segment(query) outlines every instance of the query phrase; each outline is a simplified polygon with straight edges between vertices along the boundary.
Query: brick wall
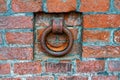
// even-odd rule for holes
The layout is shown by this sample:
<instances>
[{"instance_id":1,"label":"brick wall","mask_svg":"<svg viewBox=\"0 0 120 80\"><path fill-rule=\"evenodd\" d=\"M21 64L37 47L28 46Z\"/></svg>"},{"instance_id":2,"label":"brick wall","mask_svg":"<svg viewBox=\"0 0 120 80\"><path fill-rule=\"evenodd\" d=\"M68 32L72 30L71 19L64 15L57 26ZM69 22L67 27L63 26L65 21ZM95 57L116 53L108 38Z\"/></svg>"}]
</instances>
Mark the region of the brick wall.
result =
<instances>
[{"instance_id":1,"label":"brick wall","mask_svg":"<svg viewBox=\"0 0 120 80\"><path fill-rule=\"evenodd\" d=\"M0 0L0 80L120 80L120 0ZM36 59L36 51L40 49L36 41L40 39L40 35L42 31L41 27L48 27L50 20L52 17L47 14L49 16L42 17L39 18L43 20L38 20L41 25L37 25L36 17L35 17L38 13L44 16L42 12L49 13L56 13L57 15L63 12L70 12L72 11L78 14L71 14L69 20L69 15L65 15L64 20L65 18L65 23L71 30L74 36L74 46L71 52L67 58L67 56L59 58L49 57L43 53L37 58L45 58L40 60ZM40 34L36 34L36 32L39 33Z\"/></svg>"}]
</instances>

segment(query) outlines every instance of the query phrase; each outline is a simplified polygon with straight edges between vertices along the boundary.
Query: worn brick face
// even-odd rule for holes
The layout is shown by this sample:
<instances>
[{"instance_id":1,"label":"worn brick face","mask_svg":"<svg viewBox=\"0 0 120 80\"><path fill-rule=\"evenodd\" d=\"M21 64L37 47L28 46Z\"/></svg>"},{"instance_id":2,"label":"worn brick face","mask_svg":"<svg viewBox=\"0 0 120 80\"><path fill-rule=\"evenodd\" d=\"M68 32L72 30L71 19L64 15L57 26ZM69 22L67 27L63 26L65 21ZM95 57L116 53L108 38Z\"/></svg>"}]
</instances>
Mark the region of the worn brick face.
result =
<instances>
[{"instance_id":1,"label":"worn brick face","mask_svg":"<svg viewBox=\"0 0 120 80\"><path fill-rule=\"evenodd\" d=\"M120 64L120 61L110 61L109 64L109 71L113 71L111 72L116 71L118 71L116 72L120 71L120 66L119 68Z\"/></svg>"},{"instance_id":2,"label":"worn brick face","mask_svg":"<svg viewBox=\"0 0 120 80\"><path fill-rule=\"evenodd\" d=\"M72 12L68 14L65 14L64 16L65 24L68 26L78 26L82 25L82 15L78 13Z\"/></svg>"},{"instance_id":3,"label":"worn brick face","mask_svg":"<svg viewBox=\"0 0 120 80\"><path fill-rule=\"evenodd\" d=\"M111 28L109 27L113 28L117 28L120 27L120 15L116 15L108 14L110 15L102 14L97 14L95 15L85 15L83 18L83 24L84 28Z\"/></svg>"},{"instance_id":4,"label":"worn brick face","mask_svg":"<svg viewBox=\"0 0 120 80\"><path fill-rule=\"evenodd\" d=\"M115 4L115 6L119 11L120 9L120 0L114 0Z\"/></svg>"},{"instance_id":5,"label":"worn brick face","mask_svg":"<svg viewBox=\"0 0 120 80\"><path fill-rule=\"evenodd\" d=\"M2 78L4 79L0 79L1 80L22 80L19 78Z\"/></svg>"},{"instance_id":6,"label":"worn brick face","mask_svg":"<svg viewBox=\"0 0 120 80\"><path fill-rule=\"evenodd\" d=\"M118 77L116 76L96 76L92 77L92 80L118 80Z\"/></svg>"},{"instance_id":7,"label":"worn brick face","mask_svg":"<svg viewBox=\"0 0 120 80\"><path fill-rule=\"evenodd\" d=\"M33 42L33 33L31 32L7 32L6 35L6 39L8 44L32 44Z\"/></svg>"},{"instance_id":8,"label":"worn brick face","mask_svg":"<svg viewBox=\"0 0 120 80\"><path fill-rule=\"evenodd\" d=\"M120 46L83 46L83 57L87 57L88 59L88 57L95 58L109 58L120 57Z\"/></svg>"},{"instance_id":9,"label":"worn brick face","mask_svg":"<svg viewBox=\"0 0 120 80\"><path fill-rule=\"evenodd\" d=\"M54 78L49 76L50 77L46 76L44 77L30 77L25 80L54 80Z\"/></svg>"},{"instance_id":10,"label":"worn brick face","mask_svg":"<svg viewBox=\"0 0 120 80\"><path fill-rule=\"evenodd\" d=\"M17 74L23 75L24 74L34 74L41 73L41 65L39 61L35 62L31 62L19 63L15 63L14 66L14 73Z\"/></svg>"},{"instance_id":11,"label":"worn brick face","mask_svg":"<svg viewBox=\"0 0 120 80\"><path fill-rule=\"evenodd\" d=\"M42 0L12 0L12 8L14 12L35 12L42 11Z\"/></svg>"},{"instance_id":12,"label":"worn brick face","mask_svg":"<svg viewBox=\"0 0 120 80\"><path fill-rule=\"evenodd\" d=\"M50 72L57 73L62 73L71 72L72 66L70 63L45 63L45 66L46 72Z\"/></svg>"},{"instance_id":13,"label":"worn brick face","mask_svg":"<svg viewBox=\"0 0 120 80\"><path fill-rule=\"evenodd\" d=\"M31 48L0 48L0 60L11 60L15 59L20 60L29 60L33 59L33 49Z\"/></svg>"},{"instance_id":14,"label":"worn brick face","mask_svg":"<svg viewBox=\"0 0 120 80\"><path fill-rule=\"evenodd\" d=\"M2 34L0 32L0 45L2 42Z\"/></svg>"},{"instance_id":15,"label":"worn brick face","mask_svg":"<svg viewBox=\"0 0 120 80\"><path fill-rule=\"evenodd\" d=\"M0 12L5 12L7 9L6 1L4 0L0 0Z\"/></svg>"},{"instance_id":16,"label":"worn brick face","mask_svg":"<svg viewBox=\"0 0 120 80\"><path fill-rule=\"evenodd\" d=\"M88 80L88 78L87 77L77 76L61 76L57 79L60 80Z\"/></svg>"},{"instance_id":17,"label":"worn brick face","mask_svg":"<svg viewBox=\"0 0 120 80\"><path fill-rule=\"evenodd\" d=\"M107 0L79 0L81 1L80 12L104 12L109 10L109 2L111 1Z\"/></svg>"},{"instance_id":18,"label":"worn brick face","mask_svg":"<svg viewBox=\"0 0 120 80\"><path fill-rule=\"evenodd\" d=\"M77 4L76 0L47 0L47 8L49 12L64 12L75 11L76 9L76 2Z\"/></svg>"},{"instance_id":19,"label":"worn brick face","mask_svg":"<svg viewBox=\"0 0 120 80\"><path fill-rule=\"evenodd\" d=\"M0 29L22 29L29 28L33 28L33 23L32 19L34 19L32 17L22 16L10 16L6 17L4 16L0 16Z\"/></svg>"},{"instance_id":20,"label":"worn brick face","mask_svg":"<svg viewBox=\"0 0 120 80\"><path fill-rule=\"evenodd\" d=\"M1 75L5 74L9 74L10 72L10 64L6 63L7 64L0 64L0 74L3 74Z\"/></svg>"},{"instance_id":21,"label":"worn brick face","mask_svg":"<svg viewBox=\"0 0 120 80\"><path fill-rule=\"evenodd\" d=\"M110 33L107 31L97 31L93 30L95 31L91 30L92 31L88 30L84 30L83 33L83 41L86 42L98 42L100 41L104 42L108 42L110 37Z\"/></svg>"},{"instance_id":22,"label":"worn brick face","mask_svg":"<svg viewBox=\"0 0 120 80\"><path fill-rule=\"evenodd\" d=\"M116 31L115 30L114 36L114 40L116 43L120 43L120 30Z\"/></svg>"},{"instance_id":23,"label":"worn brick face","mask_svg":"<svg viewBox=\"0 0 120 80\"><path fill-rule=\"evenodd\" d=\"M77 72L87 73L94 72L99 72L104 70L105 62L101 60L102 61L81 61L77 60L76 63L77 61Z\"/></svg>"}]
</instances>

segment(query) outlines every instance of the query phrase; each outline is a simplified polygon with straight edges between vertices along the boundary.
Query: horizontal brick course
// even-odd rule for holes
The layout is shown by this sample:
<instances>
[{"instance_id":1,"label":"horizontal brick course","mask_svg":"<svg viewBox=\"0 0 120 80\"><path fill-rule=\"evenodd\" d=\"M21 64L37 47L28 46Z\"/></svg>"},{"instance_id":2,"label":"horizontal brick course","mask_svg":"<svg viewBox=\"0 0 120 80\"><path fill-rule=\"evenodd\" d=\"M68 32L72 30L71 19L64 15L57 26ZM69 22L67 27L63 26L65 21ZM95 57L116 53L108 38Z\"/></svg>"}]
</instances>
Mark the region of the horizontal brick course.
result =
<instances>
[{"instance_id":1,"label":"horizontal brick course","mask_svg":"<svg viewBox=\"0 0 120 80\"><path fill-rule=\"evenodd\" d=\"M0 29L22 29L29 28L33 28L33 23L32 19L34 19L32 17L22 16L0 16Z\"/></svg>"},{"instance_id":2,"label":"horizontal brick course","mask_svg":"<svg viewBox=\"0 0 120 80\"><path fill-rule=\"evenodd\" d=\"M12 0L12 8L14 12L37 12L42 10L42 0Z\"/></svg>"},{"instance_id":3,"label":"horizontal brick course","mask_svg":"<svg viewBox=\"0 0 120 80\"><path fill-rule=\"evenodd\" d=\"M80 8L80 12L105 12L109 10L109 5L110 1L108 0L80 0L81 2Z\"/></svg>"},{"instance_id":4,"label":"horizontal brick course","mask_svg":"<svg viewBox=\"0 0 120 80\"><path fill-rule=\"evenodd\" d=\"M0 80L22 80L19 78L3 78Z\"/></svg>"},{"instance_id":5,"label":"horizontal brick course","mask_svg":"<svg viewBox=\"0 0 120 80\"><path fill-rule=\"evenodd\" d=\"M83 46L83 52L82 56L88 58L88 57L91 58L89 57L94 58L113 58L120 57L120 46Z\"/></svg>"},{"instance_id":6,"label":"horizontal brick course","mask_svg":"<svg viewBox=\"0 0 120 80\"><path fill-rule=\"evenodd\" d=\"M92 77L92 80L118 80L118 77L116 76L96 76Z\"/></svg>"},{"instance_id":7,"label":"horizontal brick course","mask_svg":"<svg viewBox=\"0 0 120 80\"><path fill-rule=\"evenodd\" d=\"M102 61L82 61L78 60L76 62L77 66L77 70L78 74L79 72L83 73L87 73L96 72L104 71L105 62L101 60Z\"/></svg>"},{"instance_id":8,"label":"horizontal brick course","mask_svg":"<svg viewBox=\"0 0 120 80\"><path fill-rule=\"evenodd\" d=\"M23 75L26 74L34 74L41 73L42 69L41 71L41 65L39 61L35 62L29 62L19 63L15 63L14 66L14 73L17 74Z\"/></svg>"},{"instance_id":9,"label":"horizontal brick course","mask_svg":"<svg viewBox=\"0 0 120 80\"><path fill-rule=\"evenodd\" d=\"M33 33L31 32L7 32L6 35L6 39L8 44L33 44Z\"/></svg>"},{"instance_id":10,"label":"horizontal brick course","mask_svg":"<svg viewBox=\"0 0 120 80\"><path fill-rule=\"evenodd\" d=\"M11 60L15 59L20 60L29 60L33 59L33 49L31 48L0 48L0 60Z\"/></svg>"},{"instance_id":11,"label":"horizontal brick course","mask_svg":"<svg viewBox=\"0 0 120 80\"><path fill-rule=\"evenodd\" d=\"M58 77L58 80L72 80L70 79L75 80L88 80L88 78L87 77L77 76L62 76Z\"/></svg>"},{"instance_id":12,"label":"horizontal brick course","mask_svg":"<svg viewBox=\"0 0 120 80\"><path fill-rule=\"evenodd\" d=\"M54 80L54 77L46 76L42 77L44 76L40 77L30 77L25 80Z\"/></svg>"},{"instance_id":13,"label":"horizontal brick course","mask_svg":"<svg viewBox=\"0 0 120 80\"><path fill-rule=\"evenodd\" d=\"M64 63L60 62L61 63L45 63L45 66L46 72L59 73L64 73L71 72L72 68L72 64L68 63Z\"/></svg>"},{"instance_id":14,"label":"horizontal brick course","mask_svg":"<svg viewBox=\"0 0 120 80\"><path fill-rule=\"evenodd\" d=\"M113 71L115 71L119 72L120 70L120 66L119 68L120 64L120 61L109 61L109 65L108 63L109 67L109 71L115 72Z\"/></svg>"},{"instance_id":15,"label":"horizontal brick course","mask_svg":"<svg viewBox=\"0 0 120 80\"><path fill-rule=\"evenodd\" d=\"M47 0L47 4L46 2L47 6L48 12L64 12L75 11L76 9L77 1L75 0L64 0L66 1L58 0Z\"/></svg>"},{"instance_id":16,"label":"horizontal brick course","mask_svg":"<svg viewBox=\"0 0 120 80\"><path fill-rule=\"evenodd\" d=\"M110 38L110 33L107 31L102 31L88 30L84 30L83 33L83 42L100 42L98 41L105 42L109 42Z\"/></svg>"},{"instance_id":17,"label":"horizontal brick course","mask_svg":"<svg viewBox=\"0 0 120 80\"><path fill-rule=\"evenodd\" d=\"M0 32L0 45L2 42L2 34Z\"/></svg>"},{"instance_id":18,"label":"horizontal brick course","mask_svg":"<svg viewBox=\"0 0 120 80\"><path fill-rule=\"evenodd\" d=\"M83 24L84 28L111 28L109 27L113 28L117 28L120 27L120 15L116 15L110 14L109 15L105 14L97 14L95 15L84 15L83 20Z\"/></svg>"},{"instance_id":19,"label":"horizontal brick course","mask_svg":"<svg viewBox=\"0 0 120 80\"><path fill-rule=\"evenodd\" d=\"M10 64L6 63L7 64L0 64L0 74L4 75L5 74L9 74L10 72Z\"/></svg>"}]
</instances>

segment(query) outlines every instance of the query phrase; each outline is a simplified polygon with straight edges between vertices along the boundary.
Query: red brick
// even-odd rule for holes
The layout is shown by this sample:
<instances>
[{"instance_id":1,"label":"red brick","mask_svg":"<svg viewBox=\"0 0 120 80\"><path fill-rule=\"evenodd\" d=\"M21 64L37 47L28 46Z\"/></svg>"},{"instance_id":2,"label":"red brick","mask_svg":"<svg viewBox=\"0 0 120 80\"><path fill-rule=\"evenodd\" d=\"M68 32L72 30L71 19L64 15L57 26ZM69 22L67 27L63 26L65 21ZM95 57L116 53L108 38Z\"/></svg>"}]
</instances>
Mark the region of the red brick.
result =
<instances>
[{"instance_id":1,"label":"red brick","mask_svg":"<svg viewBox=\"0 0 120 80\"><path fill-rule=\"evenodd\" d=\"M17 74L23 75L26 74L34 74L41 73L41 65L39 61L35 62L29 62L19 63L15 63L14 66L14 73Z\"/></svg>"},{"instance_id":2,"label":"red brick","mask_svg":"<svg viewBox=\"0 0 120 80\"><path fill-rule=\"evenodd\" d=\"M88 58L88 57L95 58L111 58L120 57L120 46L84 46L83 49L83 55L81 56Z\"/></svg>"},{"instance_id":3,"label":"red brick","mask_svg":"<svg viewBox=\"0 0 120 80\"><path fill-rule=\"evenodd\" d=\"M4 0L0 0L0 12L5 12L7 10L6 1Z\"/></svg>"},{"instance_id":4,"label":"red brick","mask_svg":"<svg viewBox=\"0 0 120 80\"><path fill-rule=\"evenodd\" d=\"M8 44L32 44L33 42L33 33L31 32L13 32L15 33L11 32L7 32L6 35L6 39Z\"/></svg>"},{"instance_id":5,"label":"red brick","mask_svg":"<svg viewBox=\"0 0 120 80\"><path fill-rule=\"evenodd\" d=\"M17 29L21 28L19 29L28 28L33 28L33 23L32 19L34 19L32 17L20 16L9 16L7 17L3 16L1 17L0 18L0 29Z\"/></svg>"},{"instance_id":6,"label":"red brick","mask_svg":"<svg viewBox=\"0 0 120 80\"><path fill-rule=\"evenodd\" d=\"M86 42L95 42L99 41L108 42L110 37L110 33L107 31L95 31L91 30L93 31L88 30L84 30L83 33L83 41Z\"/></svg>"},{"instance_id":7,"label":"red brick","mask_svg":"<svg viewBox=\"0 0 120 80\"><path fill-rule=\"evenodd\" d=\"M60 80L88 80L88 78L87 77L75 76L61 76L57 79Z\"/></svg>"},{"instance_id":8,"label":"red brick","mask_svg":"<svg viewBox=\"0 0 120 80\"><path fill-rule=\"evenodd\" d=\"M0 79L1 80L22 80L19 78L2 78L4 79Z\"/></svg>"},{"instance_id":9,"label":"red brick","mask_svg":"<svg viewBox=\"0 0 120 80\"><path fill-rule=\"evenodd\" d=\"M35 12L42 11L42 0L12 0L12 8L14 12Z\"/></svg>"},{"instance_id":10,"label":"red brick","mask_svg":"<svg viewBox=\"0 0 120 80\"><path fill-rule=\"evenodd\" d=\"M33 49L31 48L0 48L0 60L11 60L15 59L20 60L29 60L33 59Z\"/></svg>"},{"instance_id":11,"label":"red brick","mask_svg":"<svg viewBox=\"0 0 120 80\"><path fill-rule=\"evenodd\" d=\"M10 72L10 64L6 63L7 64L0 64L0 74L9 74Z\"/></svg>"},{"instance_id":12,"label":"red brick","mask_svg":"<svg viewBox=\"0 0 120 80\"><path fill-rule=\"evenodd\" d=\"M98 14L94 15L85 15L83 18L83 24L84 28L109 28L110 27L115 28L120 27L120 15L116 15L108 14L110 15L102 14Z\"/></svg>"},{"instance_id":13,"label":"red brick","mask_svg":"<svg viewBox=\"0 0 120 80\"><path fill-rule=\"evenodd\" d=\"M114 0L115 4L115 6L119 11L120 9L120 0Z\"/></svg>"},{"instance_id":14,"label":"red brick","mask_svg":"<svg viewBox=\"0 0 120 80\"><path fill-rule=\"evenodd\" d=\"M120 43L120 30L119 30L115 32L114 35L114 40L116 43Z\"/></svg>"},{"instance_id":15,"label":"red brick","mask_svg":"<svg viewBox=\"0 0 120 80\"><path fill-rule=\"evenodd\" d=\"M105 62L101 60L102 61L81 61L77 60L77 72L81 72L85 73L92 72L97 72L104 71Z\"/></svg>"},{"instance_id":16,"label":"red brick","mask_svg":"<svg viewBox=\"0 0 120 80\"><path fill-rule=\"evenodd\" d=\"M76 0L47 0L47 4L48 12L64 12L75 11L76 9L76 4L77 4Z\"/></svg>"},{"instance_id":17,"label":"red brick","mask_svg":"<svg viewBox=\"0 0 120 80\"><path fill-rule=\"evenodd\" d=\"M80 26L82 23L82 18L81 14L73 12L69 13L64 15L65 24L68 26Z\"/></svg>"},{"instance_id":18,"label":"red brick","mask_svg":"<svg viewBox=\"0 0 120 80\"><path fill-rule=\"evenodd\" d=\"M80 12L104 12L109 10L109 2L111 1L107 0L80 0L81 2L80 8Z\"/></svg>"},{"instance_id":19,"label":"red brick","mask_svg":"<svg viewBox=\"0 0 120 80\"><path fill-rule=\"evenodd\" d=\"M96 76L92 77L92 80L118 80L118 77L116 76Z\"/></svg>"},{"instance_id":20,"label":"red brick","mask_svg":"<svg viewBox=\"0 0 120 80\"><path fill-rule=\"evenodd\" d=\"M2 34L0 32L0 45L2 42Z\"/></svg>"},{"instance_id":21,"label":"red brick","mask_svg":"<svg viewBox=\"0 0 120 80\"><path fill-rule=\"evenodd\" d=\"M50 77L46 76L44 77L30 77L25 80L54 80L54 78L49 76Z\"/></svg>"},{"instance_id":22,"label":"red brick","mask_svg":"<svg viewBox=\"0 0 120 80\"><path fill-rule=\"evenodd\" d=\"M110 61L109 64L109 70L113 72L114 71L120 71L120 61Z\"/></svg>"},{"instance_id":23,"label":"red brick","mask_svg":"<svg viewBox=\"0 0 120 80\"><path fill-rule=\"evenodd\" d=\"M71 72L72 68L72 64L68 63L64 63L60 62L61 63L45 63L45 66L46 72L61 73L64 73Z\"/></svg>"}]
</instances>

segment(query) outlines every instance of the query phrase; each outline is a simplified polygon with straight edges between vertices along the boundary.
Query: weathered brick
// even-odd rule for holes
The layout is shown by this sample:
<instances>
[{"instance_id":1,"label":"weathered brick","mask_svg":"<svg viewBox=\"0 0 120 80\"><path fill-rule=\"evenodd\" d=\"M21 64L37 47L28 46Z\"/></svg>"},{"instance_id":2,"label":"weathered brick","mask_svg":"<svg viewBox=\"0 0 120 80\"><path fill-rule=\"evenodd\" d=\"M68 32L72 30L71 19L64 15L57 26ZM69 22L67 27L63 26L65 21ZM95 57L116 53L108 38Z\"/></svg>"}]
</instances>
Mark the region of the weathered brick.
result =
<instances>
[{"instance_id":1,"label":"weathered brick","mask_svg":"<svg viewBox=\"0 0 120 80\"><path fill-rule=\"evenodd\" d=\"M102 14L98 14L94 15L85 15L83 18L83 24L84 28L109 28L110 27L115 28L120 27L120 15L116 15L108 14L110 15Z\"/></svg>"},{"instance_id":2,"label":"weathered brick","mask_svg":"<svg viewBox=\"0 0 120 80\"><path fill-rule=\"evenodd\" d=\"M28 28L33 28L33 23L32 19L34 19L32 17L22 16L12 16L4 17L6 16L1 16L0 19L0 29L16 29L21 28L19 29Z\"/></svg>"},{"instance_id":3,"label":"weathered brick","mask_svg":"<svg viewBox=\"0 0 120 80\"><path fill-rule=\"evenodd\" d=\"M50 77L46 76L44 77L42 76L38 77L30 77L25 80L54 80L54 77L52 77L48 76Z\"/></svg>"},{"instance_id":4,"label":"weathered brick","mask_svg":"<svg viewBox=\"0 0 120 80\"><path fill-rule=\"evenodd\" d=\"M34 74L41 73L42 69L41 71L41 65L39 61L35 62L29 62L19 63L15 63L14 66L14 73L17 74L23 75L26 74Z\"/></svg>"},{"instance_id":5,"label":"weathered brick","mask_svg":"<svg viewBox=\"0 0 120 80\"><path fill-rule=\"evenodd\" d=\"M120 0L114 0L115 4L115 6L119 11L120 9Z\"/></svg>"},{"instance_id":6,"label":"weathered brick","mask_svg":"<svg viewBox=\"0 0 120 80\"><path fill-rule=\"evenodd\" d=\"M119 30L115 32L114 35L114 40L116 43L120 43L120 30Z\"/></svg>"},{"instance_id":7,"label":"weathered brick","mask_svg":"<svg viewBox=\"0 0 120 80\"><path fill-rule=\"evenodd\" d=\"M47 4L48 12L64 12L75 11L76 9L76 4L77 4L76 0L47 0Z\"/></svg>"},{"instance_id":8,"label":"weathered brick","mask_svg":"<svg viewBox=\"0 0 120 80\"><path fill-rule=\"evenodd\" d=\"M42 11L42 0L12 0L12 8L14 12L35 12Z\"/></svg>"},{"instance_id":9,"label":"weathered brick","mask_svg":"<svg viewBox=\"0 0 120 80\"><path fill-rule=\"evenodd\" d=\"M116 76L94 76L93 75L92 80L118 80L118 77Z\"/></svg>"},{"instance_id":10,"label":"weathered brick","mask_svg":"<svg viewBox=\"0 0 120 80\"><path fill-rule=\"evenodd\" d=\"M111 1L107 0L79 0L81 1L80 12L104 12L109 10L109 2Z\"/></svg>"},{"instance_id":11,"label":"weathered brick","mask_svg":"<svg viewBox=\"0 0 120 80\"><path fill-rule=\"evenodd\" d=\"M72 68L72 64L68 63L61 63L63 62L57 63L52 63L48 62L50 63L45 63L45 66L46 72L61 73L64 73L71 72Z\"/></svg>"},{"instance_id":12,"label":"weathered brick","mask_svg":"<svg viewBox=\"0 0 120 80\"><path fill-rule=\"evenodd\" d=\"M2 34L0 32L0 45L2 42Z\"/></svg>"},{"instance_id":13,"label":"weathered brick","mask_svg":"<svg viewBox=\"0 0 120 80\"><path fill-rule=\"evenodd\" d=\"M82 15L78 13L72 12L68 14L65 14L64 16L65 24L68 26L80 26L82 23Z\"/></svg>"},{"instance_id":14,"label":"weathered brick","mask_svg":"<svg viewBox=\"0 0 120 80\"><path fill-rule=\"evenodd\" d=\"M8 44L32 44L33 42L33 33L31 32L7 32L6 35L6 39Z\"/></svg>"},{"instance_id":15,"label":"weathered brick","mask_svg":"<svg viewBox=\"0 0 120 80\"><path fill-rule=\"evenodd\" d=\"M0 12L5 12L7 9L6 5L6 1L4 0L0 0Z\"/></svg>"},{"instance_id":16,"label":"weathered brick","mask_svg":"<svg viewBox=\"0 0 120 80\"><path fill-rule=\"evenodd\" d=\"M119 68L120 64L120 61L110 61L109 64L109 71L113 71L111 72L116 71L120 71L120 66Z\"/></svg>"},{"instance_id":17,"label":"weathered brick","mask_svg":"<svg viewBox=\"0 0 120 80\"><path fill-rule=\"evenodd\" d=\"M120 46L83 46L83 55L81 56L88 58L88 57L95 58L111 58L120 57Z\"/></svg>"},{"instance_id":18,"label":"weathered brick","mask_svg":"<svg viewBox=\"0 0 120 80\"><path fill-rule=\"evenodd\" d=\"M52 14L46 13L37 13L35 17L35 22L36 20L35 26L40 26L44 27L48 26L52 26L52 19L56 17L54 16L60 17L58 18L63 18L64 20L65 26L78 26L82 25L82 14L75 12L71 12L69 13L61 13L57 14L53 13Z\"/></svg>"},{"instance_id":19,"label":"weathered brick","mask_svg":"<svg viewBox=\"0 0 120 80\"><path fill-rule=\"evenodd\" d=\"M77 60L76 63L77 61L77 72L81 72L85 73L92 72L99 72L104 70L105 62L101 60L102 61L81 61Z\"/></svg>"},{"instance_id":20,"label":"weathered brick","mask_svg":"<svg viewBox=\"0 0 120 80\"><path fill-rule=\"evenodd\" d=\"M97 42L101 41L104 42L108 42L110 37L110 33L107 31L97 31L93 30L95 31L91 30L84 30L83 33L83 41L86 42Z\"/></svg>"},{"instance_id":21,"label":"weathered brick","mask_svg":"<svg viewBox=\"0 0 120 80\"><path fill-rule=\"evenodd\" d=\"M87 77L77 76L61 76L57 79L60 80L88 80L88 78Z\"/></svg>"},{"instance_id":22,"label":"weathered brick","mask_svg":"<svg viewBox=\"0 0 120 80\"><path fill-rule=\"evenodd\" d=\"M29 60L33 59L33 49L31 48L0 48L0 60L10 60L14 59L21 60Z\"/></svg>"},{"instance_id":23,"label":"weathered brick","mask_svg":"<svg viewBox=\"0 0 120 80\"><path fill-rule=\"evenodd\" d=\"M0 80L22 80L19 78L3 78L1 79Z\"/></svg>"},{"instance_id":24,"label":"weathered brick","mask_svg":"<svg viewBox=\"0 0 120 80\"><path fill-rule=\"evenodd\" d=\"M7 64L0 64L0 74L9 74L10 72L10 64L6 63Z\"/></svg>"}]
</instances>

